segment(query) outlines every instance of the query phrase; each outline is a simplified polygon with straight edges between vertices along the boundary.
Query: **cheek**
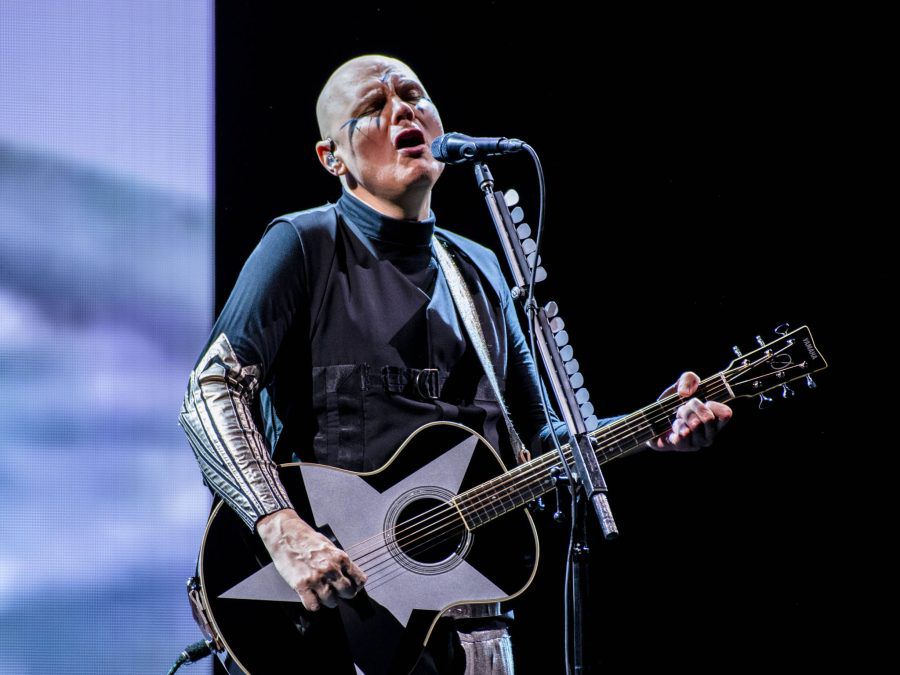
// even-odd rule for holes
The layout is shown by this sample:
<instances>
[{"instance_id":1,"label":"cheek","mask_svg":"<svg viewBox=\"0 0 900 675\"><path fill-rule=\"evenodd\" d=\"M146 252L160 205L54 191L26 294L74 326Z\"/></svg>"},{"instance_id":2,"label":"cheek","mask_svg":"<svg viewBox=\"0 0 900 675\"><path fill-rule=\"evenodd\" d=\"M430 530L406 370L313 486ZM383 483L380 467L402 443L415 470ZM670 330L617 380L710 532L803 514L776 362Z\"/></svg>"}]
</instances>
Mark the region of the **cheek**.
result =
<instances>
[{"instance_id":1,"label":"cheek","mask_svg":"<svg viewBox=\"0 0 900 675\"><path fill-rule=\"evenodd\" d=\"M382 123L378 117L367 117L361 119L357 126L356 131L359 136L359 143L362 144L371 142L371 140L378 131Z\"/></svg>"},{"instance_id":2,"label":"cheek","mask_svg":"<svg viewBox=\"0 0 900 675\"><path fill-rule=\"evenodd\" d=\"M443 130L441 119L435 106L426 100L420 100L416 105L416 109L418 116L422 119L425 124L431 128L435 128Z\"/></svg>"},{"instance_id":3,"label":"cheek","mask_svg":"<svg viewBox=\"0 0 900 675\"><path fill-rule=\"evenodd\" d=\"M362 162L369 158L382 157L390 148L390 140L384 133L384 121L380 122L380 128L378 118L368 118L365 120L361 120L355 131L353 143L356 154Z\"/></svg>"}]
</instances>

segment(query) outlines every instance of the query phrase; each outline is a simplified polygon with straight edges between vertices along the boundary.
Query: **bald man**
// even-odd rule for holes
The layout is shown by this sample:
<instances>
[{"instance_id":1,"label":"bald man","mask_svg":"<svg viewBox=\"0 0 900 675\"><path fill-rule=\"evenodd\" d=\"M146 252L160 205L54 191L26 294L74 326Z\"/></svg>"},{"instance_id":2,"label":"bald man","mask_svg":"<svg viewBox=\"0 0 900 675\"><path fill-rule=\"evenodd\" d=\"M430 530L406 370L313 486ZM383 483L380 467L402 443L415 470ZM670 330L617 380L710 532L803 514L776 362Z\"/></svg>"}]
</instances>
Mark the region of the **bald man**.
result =
<instances>
[{"instance_id":1,"label":"bald man","mask_svg":"<svg viewBox=\"0 0 900 675\"><path fill-rule=\"evenodd\" d=\"M550 448L551 432L566 440L564 425L553 415L553 428L546 426L537 385L537 373L496 256L483 246L436 226L430 195L445 166L430 155L430 142L444 132L439 112L418 77L405 63L383 55L362 55L343 64L328 79L315 105L321 139L315 146L320 164L341 182L339 201L274 219L246 264L191 375L179 422L184 427L210 488L260 535L278 571L310 612L337 606L338 598L351 598L366 584L367 576L351 558L298 516L275 470L277 462L314 461L358 471L377 470L413 430L430 421L455 420L481 433L514 462L500 412L433 255L432 240L438 236L456 251L457 262L471 284L481 321L490 335L496 372L507 374L501 386L520 436L536 454ZM513 672L510 641L497 605L490 618L458 610L460 631L437 634L416 672ZM646 444L657 450L694 450L709 445L732 413L726 405L690 398L700 382L695 374L687 371L662 396L677 392L688 400L678 410L671 432ZM423 377L430 383L426 392L415 386Z\"/></svg>"}]
</instances>

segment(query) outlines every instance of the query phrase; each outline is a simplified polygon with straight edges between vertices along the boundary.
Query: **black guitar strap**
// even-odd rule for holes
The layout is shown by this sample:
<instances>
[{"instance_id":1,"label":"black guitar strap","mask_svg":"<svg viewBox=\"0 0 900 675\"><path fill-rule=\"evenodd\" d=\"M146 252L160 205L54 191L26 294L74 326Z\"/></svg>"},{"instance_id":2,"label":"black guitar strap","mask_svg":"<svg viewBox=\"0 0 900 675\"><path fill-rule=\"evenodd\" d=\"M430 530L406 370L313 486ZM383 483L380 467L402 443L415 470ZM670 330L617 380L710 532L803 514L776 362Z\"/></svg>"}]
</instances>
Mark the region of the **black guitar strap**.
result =
<instances>
[{"instance_id":1,"label":"black guitar strap","mask_svg":"<svg viewBox=\"0 0 900 675\"><path fill-rule=\"evenodd\" d=\"M478 355L504 418L517 461L523 463L531 458L530 453L521 440L513 425L500 390L496 374L489 356L482 328L469 290L450 253L445 248L446 244L433 235L433 248L446 278L453 298L471 341Z\"/></svg>"}]
</instances>

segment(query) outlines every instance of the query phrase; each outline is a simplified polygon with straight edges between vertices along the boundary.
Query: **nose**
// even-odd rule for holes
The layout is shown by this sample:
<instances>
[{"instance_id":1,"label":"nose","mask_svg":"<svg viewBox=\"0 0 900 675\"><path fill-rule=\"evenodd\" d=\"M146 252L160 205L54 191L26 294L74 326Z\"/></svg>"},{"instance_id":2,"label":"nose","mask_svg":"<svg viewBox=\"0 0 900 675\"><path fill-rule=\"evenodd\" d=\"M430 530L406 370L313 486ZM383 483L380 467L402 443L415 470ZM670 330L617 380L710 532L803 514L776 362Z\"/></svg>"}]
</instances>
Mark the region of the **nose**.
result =
<instances>
[{"instance_id":1,"label":"nose","mask_svg":"<svg viewBox=\"0 0 900 675\"><path fill-rule=\"evenodd\" d=\"M400 95L395 93L391 98L392 112L392 124L404 119L414 119L415 115L415 109L411 104L403 99Z\"/></svg>"}]
</instances>

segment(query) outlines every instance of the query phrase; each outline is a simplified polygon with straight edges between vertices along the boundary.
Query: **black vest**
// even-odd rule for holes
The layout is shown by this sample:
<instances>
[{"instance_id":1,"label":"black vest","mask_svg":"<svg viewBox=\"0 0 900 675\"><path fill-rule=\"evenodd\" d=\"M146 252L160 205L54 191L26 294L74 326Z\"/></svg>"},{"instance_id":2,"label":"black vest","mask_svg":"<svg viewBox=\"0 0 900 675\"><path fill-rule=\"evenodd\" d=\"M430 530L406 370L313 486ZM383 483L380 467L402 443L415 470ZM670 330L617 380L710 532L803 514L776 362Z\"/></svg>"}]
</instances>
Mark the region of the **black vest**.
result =
<instances>
[{"instance_id":1,"label":"black vest","mask_svg":"<svg viewBox=\"0 0 900 675\"><path fill-rule=\"evenodd\" d=\"M443 272L439 268L430 298L389 261L379 259L364 236L341 211L339 204L330 205L284 216L270 222L289 221L302 241L309 307L290 328L260 394L260 419L276 462L313 461L359 471L375 470L384 464L412 431L426 423L444 419L463 423L484 435L510 466L513 462L505 429L498 433L503 420L482 368L454 306ZM441 228L435 228L435 235L447 242L471 291L502 391L506 380L507 333L499 285L505 283L495 257L485 247Z\"/></svg>"}]
</instances>

